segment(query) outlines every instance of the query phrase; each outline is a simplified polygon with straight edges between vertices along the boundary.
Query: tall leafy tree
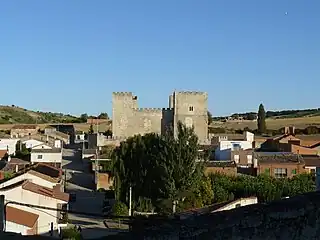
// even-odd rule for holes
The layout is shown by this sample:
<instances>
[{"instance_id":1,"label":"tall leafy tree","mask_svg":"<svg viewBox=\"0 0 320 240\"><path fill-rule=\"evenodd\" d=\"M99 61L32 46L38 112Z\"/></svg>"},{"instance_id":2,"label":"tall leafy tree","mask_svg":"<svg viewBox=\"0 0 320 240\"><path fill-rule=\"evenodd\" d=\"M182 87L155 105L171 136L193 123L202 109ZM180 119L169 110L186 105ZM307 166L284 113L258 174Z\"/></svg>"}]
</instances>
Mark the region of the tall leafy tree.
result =
<instances>
[{"instance_id":1,"label":"tall leafy tree","mask_svg":"<svg viewBox=\"0 0 320 240\"><path fill-rule=\"evenodd\" d=\"M179 121L177 128L178 132L176 139L172 133L172 129L162 136L153 133L142 136L138 135L132 137L123 142L115 150L112 157L113 167L113 174L115 178L115 184L116 196L118 200L125 202L127 201L129 187L132 186L132 199L137 203L141 198L150 199L154 203L161 199L166 199L172 201L178 201L186 196L187 193L193 192L200 180L203 174L202 166L196 162L198 155L198 139L193 128L188 128Z\"/></svg>"},{"instance_id":2,"label":"tall leafy tree","mask_svg":"<svg viewBox=\"0 0 320 240\"><path fill-rule=\"evenodd\" d=\"M258 129L258 133L262 134L266 132L267 128L266 130L266 114L263 104L260 104L259 107L258 114L257 125Z\"/></svg>"},{"instance_id":3,"label":"tall leafy tree","mask_svg":"<svg viewBox=\"0 0 320 240\"><path fill-rule=\"evenodd\" d=\"M208 125L211 125L212 121L212 115L210 111L207 112L208 118Z\"/></svg>"}]
</instances>

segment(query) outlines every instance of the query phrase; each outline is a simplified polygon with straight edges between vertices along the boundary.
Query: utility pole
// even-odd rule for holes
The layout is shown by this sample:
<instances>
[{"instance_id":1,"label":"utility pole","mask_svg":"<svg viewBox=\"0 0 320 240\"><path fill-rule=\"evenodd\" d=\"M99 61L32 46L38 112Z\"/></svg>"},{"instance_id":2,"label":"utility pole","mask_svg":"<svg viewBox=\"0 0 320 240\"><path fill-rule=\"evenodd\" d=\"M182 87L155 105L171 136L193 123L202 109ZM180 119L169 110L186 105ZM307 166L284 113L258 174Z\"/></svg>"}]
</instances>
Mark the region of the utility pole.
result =
<instances>
[{"instance_id":1,"label":"utility pole","mask_svg":"<svg viewBox=\"0 0 320 240\"><path fill-rule=\"evenodd\" d=\"M5 228L5 197L4 195L0 195L0 232L4 232Z\"/></svg>"},{"instance_id":2,"label":"utility pole","mask_svg":"<svg viewBox=\"0 0 320 240\"><path fill-rule=\"evenodd\" d=\"M131 216L132 214L132 188L130 185L129 192L129 214L127 215Z\"/></svg>"}]
</instances>

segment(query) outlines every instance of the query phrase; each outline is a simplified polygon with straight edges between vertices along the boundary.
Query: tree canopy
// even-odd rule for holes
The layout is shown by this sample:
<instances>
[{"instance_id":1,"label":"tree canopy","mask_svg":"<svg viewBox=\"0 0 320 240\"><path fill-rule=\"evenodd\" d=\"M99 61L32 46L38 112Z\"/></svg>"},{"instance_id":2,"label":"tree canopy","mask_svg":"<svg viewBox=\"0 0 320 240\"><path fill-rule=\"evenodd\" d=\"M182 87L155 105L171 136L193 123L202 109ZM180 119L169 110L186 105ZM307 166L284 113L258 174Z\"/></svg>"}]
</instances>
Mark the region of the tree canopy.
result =
<instances>
[{"instance_id":1,"label":"tree canopy","mask_svg":"<svg viewBox=\"0 0 320 240\"><path fill-rule=\"evenodd\" d=\"M257 125L258 129L258 133L262 134L265 133L266 133L266 120L265 122L266 118L266 113L263 105L261 103L259 106L258 114Z\"/></svg>"},{"instance_id":2,"label":"tree canopy","mask_svg":"<svg viewBox=\"0 0 320 240\"><path fill-rule=\"evenodd\" d=\"M133 201L138 202L143 198L148 199L154 204L161 200L178 201L192 195L196 190L198 185L203 179L202 165L197 163L198 153L198 138L194 132L194 128L188 128L179 122L177 128L177 138L174 138L172 130L170 130L163 136L152 133L143 136L139 135L134 136L121 143L119 147L115 149L113 156L113 173L115 177L115 185L116 195L119 200L125 202L127 197L129 186L132 186L132 197Z\"/></svg>"}]
</instances>

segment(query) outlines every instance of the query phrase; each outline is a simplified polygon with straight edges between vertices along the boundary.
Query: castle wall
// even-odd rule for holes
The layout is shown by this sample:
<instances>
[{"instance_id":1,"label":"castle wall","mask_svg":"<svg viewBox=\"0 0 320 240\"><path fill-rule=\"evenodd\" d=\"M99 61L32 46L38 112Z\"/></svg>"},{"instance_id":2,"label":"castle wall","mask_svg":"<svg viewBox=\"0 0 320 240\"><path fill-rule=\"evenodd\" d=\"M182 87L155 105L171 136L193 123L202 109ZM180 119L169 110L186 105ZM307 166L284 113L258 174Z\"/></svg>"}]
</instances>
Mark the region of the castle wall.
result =
<instances>
[{"instance_id":1,"label":"castle wall","mask_svg":"<svg viewBox=\"0 0 320 240\"><path fill-rule=\"evenodd\" d=\"M169 108L138 108L138 99L130 92L117 92L112 94L113 114L113 121L112 125L113 137L120 139L120 138L124 139L137 134L145 135L144 134L153 132L159 134L163 134L169 126L173 127L175 134L177 131L176 127L179 120L180 121L189 127L193 126L199 138L199 142L203 143L207 142L208 129L207 108L207 94L202 92L174 92L169 98Z\"/></svg>"},{"instance_id":2,"label":"castle wall","mask_svg":"<svg viewBox=\"0 0 320 240\"><path fill-rule=\"evenodd\" d=\"M174 97L174 114L175 132L176 135L177 131L177 126L178 120L185 124L189 127L193 126L195 131L199 138L199 142L202 143L207 142L208 136L208 117L207 113L208 109L208 98L207 93L201 92L175 92L173 97Z\"/></svg>"},{"instance_id":3,"label":"castle wall","mask_svg":"<svg viewBox=\"0 0 320 240\"><path fill-rule=\"evenodd\" d=\"M162 109L158 108L140 108L138 109L134 109L134 116L132 120L133 121L133 125L132 132L143 135L145 134L155 132L153 133L161 134L162 124Z\"/></svg>"},{"instance_id":4,"label":"castle wall","mask_svg":"<svg viewBox=\"0 0 320 240\"><path fill-rule=\"evenodd\" d=\"M137 106L137 100L135 100L135 96L130 92L114 92L112 95L112 119L113 117L112 128L113 136L121 138L125 138L131 135L133 126L131 125L133 124L132 120L134 115L134 111L133 108Z\"/></svg>"}]
</instances>

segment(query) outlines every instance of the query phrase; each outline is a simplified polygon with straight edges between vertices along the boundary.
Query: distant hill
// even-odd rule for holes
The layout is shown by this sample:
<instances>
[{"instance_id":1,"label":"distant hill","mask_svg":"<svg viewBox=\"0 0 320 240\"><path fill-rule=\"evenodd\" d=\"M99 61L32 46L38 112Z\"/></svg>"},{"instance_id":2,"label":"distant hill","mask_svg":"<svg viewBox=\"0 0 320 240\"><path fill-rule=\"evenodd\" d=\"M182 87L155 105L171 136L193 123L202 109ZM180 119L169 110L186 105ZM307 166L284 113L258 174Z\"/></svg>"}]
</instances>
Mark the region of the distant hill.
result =
<instances>
[{"instance_id":1,"label":"distant hill","mask_svg":"<svg viewBox=\"0 0 320 240\"><path fill-rule=\"evenodd\" d=\"M43 112L37 111L33 111L12 105L13 106L0 106L0 124L14 124L18 123L23 124L32 124L53 123L80 123L84 121L78 117L60 113Z\"/></svg>"},{"instance_id":2,"label":"distant hill","mask_svg":"<svg viewBox=\"0 0 320 240\"><path fill-rule=\"evenodd\" d=\"M316 108L318 109L314 109L294 110L290 110L272 111L268 111L266 112L266 116L267 118L276 119L297 118L306 117L313 117L320 116L320 108ZM229 116L219 117L214 117L213 120L217 121L226 119L226 118L230 117L235 119L239 118L243 118L245 120L252 120L256 118L257 114L256 112L249 112L245 113L236 113Z\"/></svg>"}]
</instances>

